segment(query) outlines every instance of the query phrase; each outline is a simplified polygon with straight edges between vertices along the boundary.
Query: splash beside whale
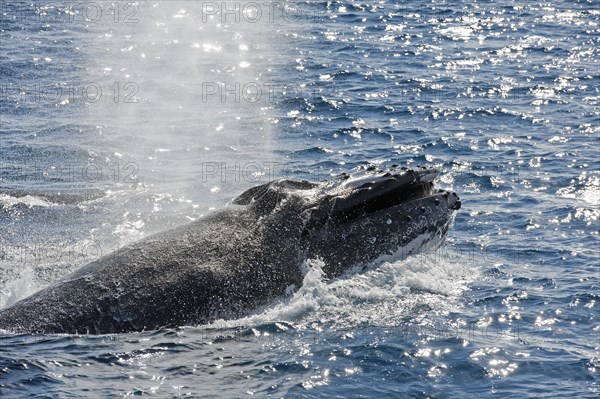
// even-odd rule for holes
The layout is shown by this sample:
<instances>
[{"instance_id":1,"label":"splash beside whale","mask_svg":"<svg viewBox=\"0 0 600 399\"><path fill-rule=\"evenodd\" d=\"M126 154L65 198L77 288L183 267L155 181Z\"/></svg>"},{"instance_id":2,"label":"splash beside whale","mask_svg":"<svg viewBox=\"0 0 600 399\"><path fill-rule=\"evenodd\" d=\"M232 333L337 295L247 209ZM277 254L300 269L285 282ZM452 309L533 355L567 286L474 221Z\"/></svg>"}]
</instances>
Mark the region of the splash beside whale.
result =
<instances>
[{"instance_id":1,"label":"splash beside whale","mask_svg":"<svg viewBox=\"0 0 600 399\"><path fill-rule=\"evenodd\" d=\"M92 262L48 287L0 311L0 329L15 332L48 333L118 333L211 322L216 319L229 319L239 317L301 285L303 278L300 265L307 259L322 259L324 274L333 278L356 265L368 264L388 255L403 256L441 244L461 203L456 193L434 189L434 180L439 172L434 169L393 168L384 170L370 168L354 175L344 174L323 182L277 180L247 190L221 210L190 224L151 236Z\"/></svg>"}]
</instances>

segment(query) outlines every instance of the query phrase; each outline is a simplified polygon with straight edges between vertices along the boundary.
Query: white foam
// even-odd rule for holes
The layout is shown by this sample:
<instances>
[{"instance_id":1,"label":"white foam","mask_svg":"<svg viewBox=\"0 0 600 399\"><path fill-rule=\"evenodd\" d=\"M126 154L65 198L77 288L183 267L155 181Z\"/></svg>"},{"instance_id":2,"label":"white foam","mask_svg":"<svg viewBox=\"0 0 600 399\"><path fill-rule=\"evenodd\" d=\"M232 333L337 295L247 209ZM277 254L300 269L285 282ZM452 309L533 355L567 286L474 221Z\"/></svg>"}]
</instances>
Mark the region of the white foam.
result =
<instances>
[{"instance_id":1,"label":"white foam","mask_svg":"<svg viewBox=\"0 0 600 399\"><path fill-rule=\"evenodd\" d=\"M10 207L14 206L18 204L22 204L27 206L31 208L35 206L44 207L48 207L56 205L40 197L30 195L26 195L21 197L16 197L6 194L0 194L0 206L5 207Z\"/></svg>"},{"instance_id":2,"label":"white foam","mask_svg":"<svg viewBox=\"0 0 600 399\"><path fill-rule=\"evenodd\" d=\"M220 320L214 324L221 327L252 326L274 321L287 321L299 326L315 321L340 327L361 323L369 323L375 325L398 325L404 317L414 315L415 309L426 308L436 312L446 312L461 306L460 296L467 288L469 282L477 278L478 269L462 256L445 247L435 252L416 255L403 260L385 261L378 267L371 267L365 271L327 281L324 277L322 260L310 260L306 262L307 271L302 286L290 297L265 307L252 315L241 319L229 321Z\"/></svg>"},{"instance_id":3,"label":"white foam","mask_svg":"<svg viewBox=\"0 0 600 399\"><path fill-rule=\"evenodd\" d=\"M26 267L21 272L19 278L8 283L0 292L0 309L7 307L28 296L39 290L40 287L35 283L36 279L32 268Z\"/></svg>"}]
</instances>

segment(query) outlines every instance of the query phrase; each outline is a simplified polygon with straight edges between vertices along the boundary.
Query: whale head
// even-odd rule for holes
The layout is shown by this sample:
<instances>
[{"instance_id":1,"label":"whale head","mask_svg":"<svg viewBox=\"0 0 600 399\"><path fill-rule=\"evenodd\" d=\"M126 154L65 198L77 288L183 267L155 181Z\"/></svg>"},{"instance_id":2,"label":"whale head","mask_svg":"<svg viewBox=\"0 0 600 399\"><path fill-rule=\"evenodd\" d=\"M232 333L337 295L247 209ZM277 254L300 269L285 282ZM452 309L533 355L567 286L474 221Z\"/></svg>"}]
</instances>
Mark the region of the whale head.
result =
<instances>
[{"instance_id":1,"label":"whale head","mask_svg":"<svg viewBox=\"0 0 600 399\"><path fill-rule=\"evenodd\" d=\"M234 200L233 204L250 206L261 218L275 217L279 220L286 218L300 230L298 248L310 259L319 259L323 261L323 271L330 277L337 276L353 266L369 264L379 259L401 258L424 249L435 248L441 244L462 202L455 193L435 188L434 179L439 175L439 170L428 168L409 169L395 167L384 169L370 167L352 174L345 173L319 183L305 181L279 180L249 189ZM302 216L298 219L290 217L292 213Z\"/></svg>"}]
</instances>

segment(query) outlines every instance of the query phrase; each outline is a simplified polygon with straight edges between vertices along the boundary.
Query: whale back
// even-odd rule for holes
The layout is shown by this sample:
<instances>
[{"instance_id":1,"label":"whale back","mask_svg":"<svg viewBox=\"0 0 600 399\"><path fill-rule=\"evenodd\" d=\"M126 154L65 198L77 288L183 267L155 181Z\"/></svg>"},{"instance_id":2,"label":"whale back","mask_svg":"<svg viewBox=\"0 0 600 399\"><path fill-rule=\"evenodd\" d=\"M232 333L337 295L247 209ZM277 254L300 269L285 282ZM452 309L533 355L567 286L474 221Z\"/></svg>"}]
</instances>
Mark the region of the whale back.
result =
<instances>
[{"instance_id":1,"label":"whale back","mask_svg":"<svg viewBox=\"0 0 600 399\"><path fill-rule=\"evenodd\" d=\"M298 245L302 222L290 213L286 223L265 218L258 222L259 216L245 207L230 206L203 219L176 229L154 235L94 261L54 284L0 312L0 328L26 332L110 333L151 329L158 327L206 323L216 319L236 317L276 296L283 295L290 283L301 284Z\"/></svg>"}]
</instances>

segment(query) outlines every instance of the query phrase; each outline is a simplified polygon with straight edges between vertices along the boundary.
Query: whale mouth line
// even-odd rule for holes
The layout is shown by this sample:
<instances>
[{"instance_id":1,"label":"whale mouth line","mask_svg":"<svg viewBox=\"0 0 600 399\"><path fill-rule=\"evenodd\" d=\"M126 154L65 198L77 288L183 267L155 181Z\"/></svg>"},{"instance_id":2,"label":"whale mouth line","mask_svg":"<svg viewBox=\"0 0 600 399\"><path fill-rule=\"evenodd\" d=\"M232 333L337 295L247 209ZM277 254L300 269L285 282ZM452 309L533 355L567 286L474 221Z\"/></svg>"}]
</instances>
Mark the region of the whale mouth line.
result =
<instances>
[{"instance_id":1,"label":"whale mouth line","mask_svg":"<svg viewBox=\"0 0 600 399\"><path fill-rule=\"evenodd\" d=\"M364 209L364 213L368 215L407 203L417 199L424 198L434 194L433 191L433 182L427 182L425 183L415 184L408 187L400 187L392 191L381 194L366 202Z\"/></svg>"},{"instance_id":2,"label":"whale mouth line","mask_svg":"<svg viewBox=\"0 0 600 399\"><path fill-rule=\"evenodd\" d=\"M386 189L371 187L362 187L368 191L354 205L346 207L333 212L332 221L337 224L346 222L364 217L416 200L432 196L436 194L434 190L434 183L431 181L413 182L407 185L399 185L395 187Z\"/></svg>"}]
</instances>

